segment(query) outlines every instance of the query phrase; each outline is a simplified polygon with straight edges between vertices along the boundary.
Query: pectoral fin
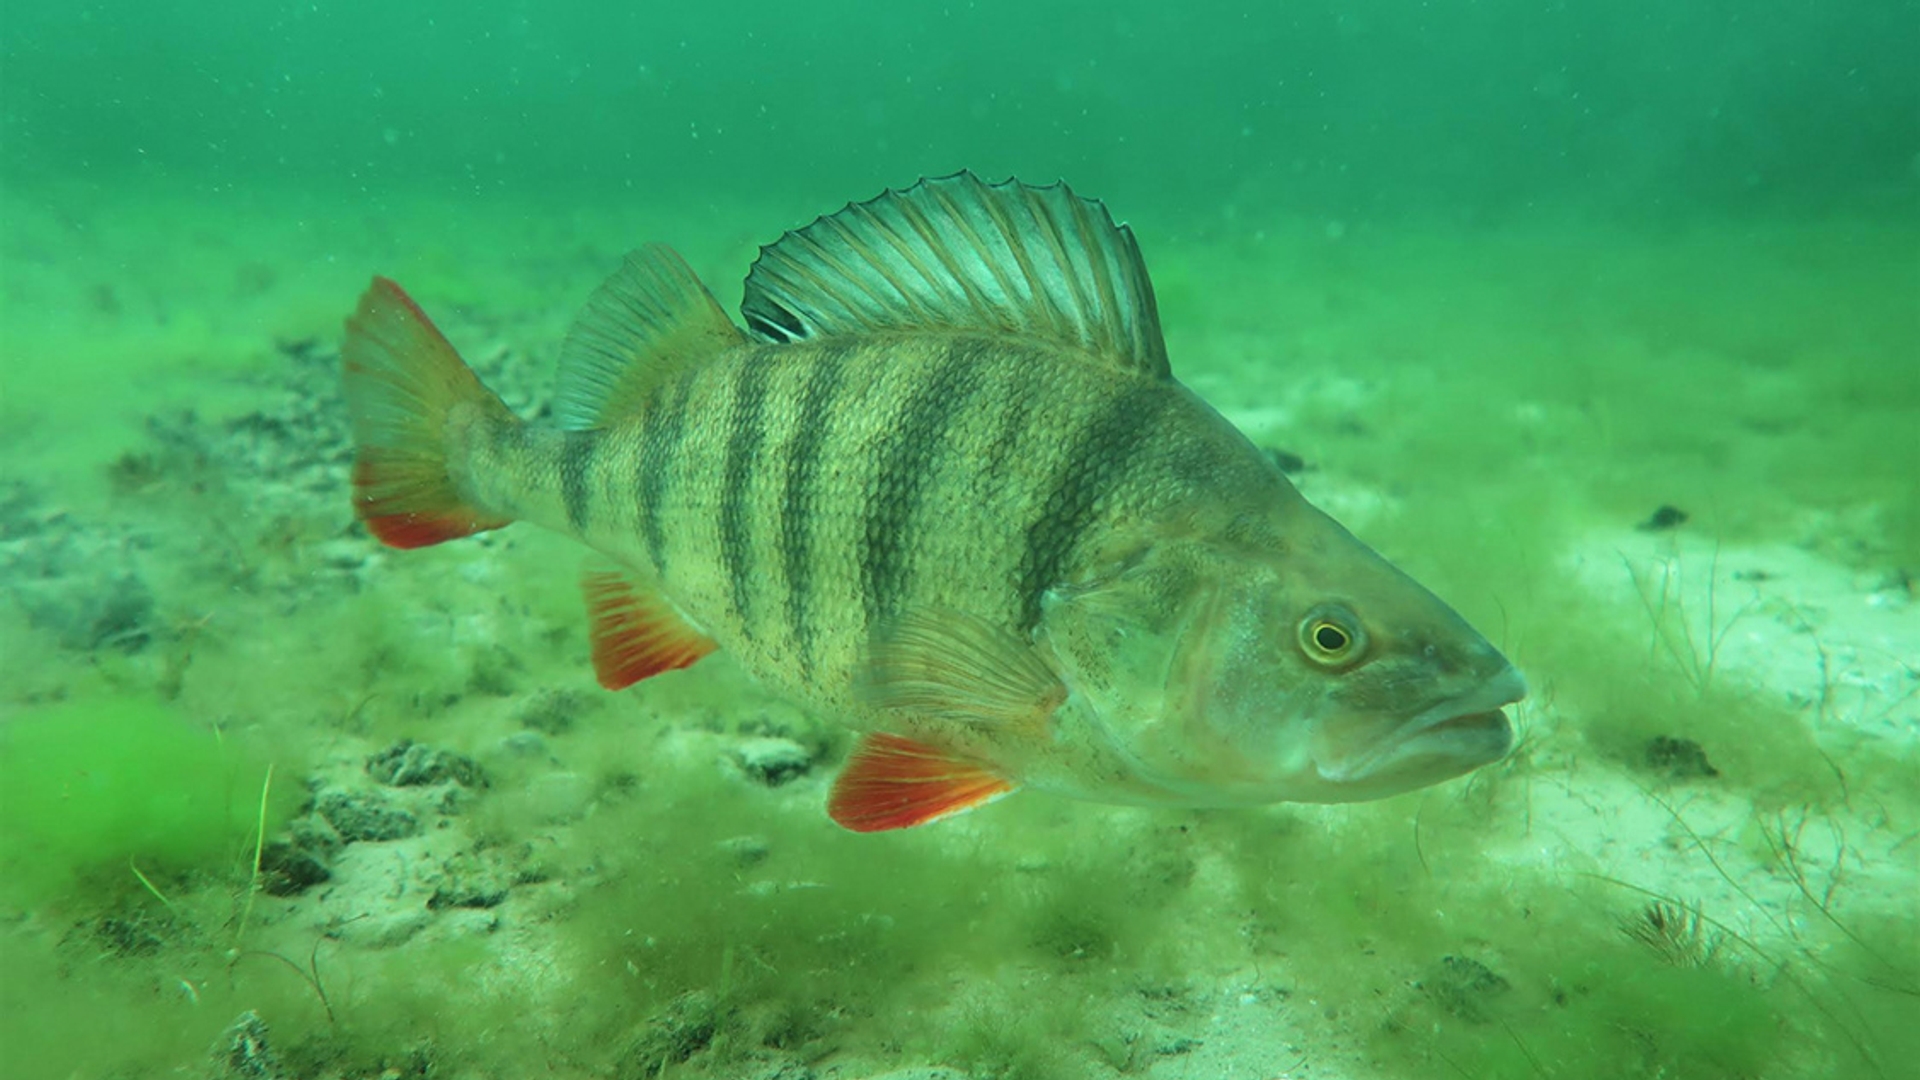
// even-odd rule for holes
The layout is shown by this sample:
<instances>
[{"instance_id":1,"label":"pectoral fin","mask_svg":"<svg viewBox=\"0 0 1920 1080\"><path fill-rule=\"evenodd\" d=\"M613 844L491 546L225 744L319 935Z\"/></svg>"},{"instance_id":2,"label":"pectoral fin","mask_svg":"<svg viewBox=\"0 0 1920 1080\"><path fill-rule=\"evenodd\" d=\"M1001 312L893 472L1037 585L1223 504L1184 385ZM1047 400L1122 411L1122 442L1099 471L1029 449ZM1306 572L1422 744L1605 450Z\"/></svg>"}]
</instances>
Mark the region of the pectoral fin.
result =
<instances>
[{"instance_id":1,"label":"pectoral fin","mask_svg":"<svg viewBox=\"0 0 1920 1080\"><path fill-rule=\"evenodd\" d=\"M1047 738L1049 719L1068 694L1065 687L1031 646L1012 633L965 613L943 609L906 612L881 624L870 643L867 667L855 685L865 704L918 724L939 720L968 730L961 743L1004 748ZM895 734L875 733L863 737L833 788L828 807L833 820L852 831L871 832L916 826L979 806L1013 790L1017 785L994 767L945 748Z\"/></svg>"},{"instance_id":2,"label":"pectoral fin","mask_svg":"<svg viewBox=\"0 0 1920 1080\"><path fill-rule=\"evenodd\" d=\"M1031 646L1015 635L968 614L947 610L916 610L891 618L876 631L869 648L869 662L857 686L865 701L876 708L965 724L1010 728L1038 734L1044 732L1049 717L1067 696L1067 689Z\"/></svg>"}]
</instances>

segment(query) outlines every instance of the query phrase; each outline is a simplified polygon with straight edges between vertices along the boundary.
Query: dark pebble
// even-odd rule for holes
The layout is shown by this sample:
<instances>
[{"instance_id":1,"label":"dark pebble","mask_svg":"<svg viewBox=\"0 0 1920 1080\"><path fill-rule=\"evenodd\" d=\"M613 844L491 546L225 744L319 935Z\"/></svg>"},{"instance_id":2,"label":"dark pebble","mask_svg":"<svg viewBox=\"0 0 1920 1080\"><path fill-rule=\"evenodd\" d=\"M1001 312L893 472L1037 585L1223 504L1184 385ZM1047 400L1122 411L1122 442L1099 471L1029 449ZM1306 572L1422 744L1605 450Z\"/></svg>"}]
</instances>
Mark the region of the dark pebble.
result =
<instances>
[{"instance_id":1,"label":"dark pebble","mask_svg":"<svg viewBox=\"0 0 1920 1080\"><path fill-rule=\"evenodd\" d=\"M483 770L473 759L453 752L440 750L408 740L403 740L386 749L369 757L366 766L368 774L379 782L392 786L410 786L434 784L451 781L467 787L486 787L487 779Z\"/></svg>"},{"instance_id":2,"label":"dark pebble","mask_svg":"<svg viewBox=\"0 0 1920 1080\"><path fill-rule=\"evenodd\" d=\"M569 689L543 689L533 694L515 710L515 717L521 726L550 735L562 735L572 730L580 716L597 703L594 699L578 691Z\"/></svg>"},{"instance_id":3,"label":"dark pebble","mask_svg":"<svg viewBox=\"0 0 1920 1080\"><path fill-rule=\"evenodd\" d=\"M1291 475L1297 474L1308 470L1309 466L1305 459L1298 455L1289 451L1273 447L1264 447L1264 451L1268 458L1284 473Z\"/></svg>"},{"instance_id":4,"label":"dark pebble","mask_svg":"<svg viewBox=\"0 0 1920 1080\"><path fill-rule=\"evenodd\" d=\"M1478 1023L1488 1020L1487 1004L1492 998L1510 989L1510 983L1483 963L1468 957L1446 955L1420 986L1443 1010L1462 1019Z\"/></svg>"},{"instance_id":5,"label":"dark pebble","mask_svg":"<svg viewBox=\"0 0 1920 1080\"><path fill-rule=\"evenodd\" d=\"M332 790L319 795L316 805L318 811L345 841L392 841L417 835L422 831L418 819L409 811L388 805L384 797L375 793Z\"/></svg>"},{"instance_id":6,"label":"dark pebble","mask_svg":"<svg viewBox=\"0 0 1920 1080\"><path fill-rule=\"evenodd\" d=\"M1642 531L1667 531L1678 527L1689 521L1689 516L1685 511L1668 504L1663 504L1656 509L1649 518L1635 527Z\"/></svg>"},{"instance_id":7,"label":"dark pebble","mask_svg":"<svg viewBox=\"0 0 1920 1080\"><path fill-rule=\"evenodd\" d=\"M331 874L326 865L312 852L283 841L277 841L266 846L262 851L260 867L260 887L269 895L284 897L297 895L313 886L330 880Z\"/></svg>"},{"instance_id":8,"label":"dark pebble","mask_svg":"<svg viewBox=\"0 0 1920 1080\"><path fill-rule=\"evenodd\" d=\"M1648 741L1644 750L1644 761L1648 768L1676 779L1714 778L1719 775L1718 769L1712 767L1701 745L1691 739L1657 736Z\"/></svg>"}]
</instances>

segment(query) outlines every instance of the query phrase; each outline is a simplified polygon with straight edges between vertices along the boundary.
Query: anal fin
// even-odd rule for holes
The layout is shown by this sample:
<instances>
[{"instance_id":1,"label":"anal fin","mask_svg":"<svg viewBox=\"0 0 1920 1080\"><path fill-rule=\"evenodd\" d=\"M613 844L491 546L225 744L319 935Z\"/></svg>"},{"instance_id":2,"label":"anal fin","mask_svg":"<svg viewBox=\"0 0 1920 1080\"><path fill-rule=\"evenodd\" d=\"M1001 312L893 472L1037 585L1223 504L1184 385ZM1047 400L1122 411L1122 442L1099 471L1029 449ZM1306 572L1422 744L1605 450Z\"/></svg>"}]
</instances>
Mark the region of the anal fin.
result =
<instances>
[{"instance_id":1,"label":"anal fin","mask_svg":"<svg viewBox=\"0 0 1920 1080\"><path fill-rule=\"evenodd\" d=\"M904 737L883 733L864 735L834 785L829 798L829 817L844 828L863 833L906 828L930 822L980 806L1015 789L1014 784L979 765L953 757L941 750Z\"/></svg>"},{"instance_id":2,"label":"anal fin","mask_svg":"<svg viewBox=\"0 0 1920 1080\"><path fill-rule=\"evenodd\" d=\"M589 611L593 662L598 682L608 690L619 690L664 671L687 667L717 649L717 644L679 615L668 602L618 568L610 565L593 565L583 572L580 585Z\"/></svg>"}]
</instances>

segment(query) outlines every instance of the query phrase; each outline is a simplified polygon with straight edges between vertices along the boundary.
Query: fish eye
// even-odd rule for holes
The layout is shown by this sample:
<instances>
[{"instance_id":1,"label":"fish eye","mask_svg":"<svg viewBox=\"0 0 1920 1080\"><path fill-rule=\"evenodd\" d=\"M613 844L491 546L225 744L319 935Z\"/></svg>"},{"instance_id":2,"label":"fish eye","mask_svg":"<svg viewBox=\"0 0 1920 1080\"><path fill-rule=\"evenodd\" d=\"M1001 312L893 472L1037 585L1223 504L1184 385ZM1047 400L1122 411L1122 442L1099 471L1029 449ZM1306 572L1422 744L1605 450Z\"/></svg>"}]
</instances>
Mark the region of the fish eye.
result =
<instances>
[{"instance_id":1,"label":"fish eye","mask_svg":"<svg viewBox=\"0 0 1920 1080\"><path fill-rule=\"evenodd\" d=\"M1302 650L1311 661L1327 666L1351 664L1365 652L1366 638L1358 619L1341 605L1324 604L1314 607L1302 621L1299 628L1299 640Z\"/></svg>"}]
</instances>

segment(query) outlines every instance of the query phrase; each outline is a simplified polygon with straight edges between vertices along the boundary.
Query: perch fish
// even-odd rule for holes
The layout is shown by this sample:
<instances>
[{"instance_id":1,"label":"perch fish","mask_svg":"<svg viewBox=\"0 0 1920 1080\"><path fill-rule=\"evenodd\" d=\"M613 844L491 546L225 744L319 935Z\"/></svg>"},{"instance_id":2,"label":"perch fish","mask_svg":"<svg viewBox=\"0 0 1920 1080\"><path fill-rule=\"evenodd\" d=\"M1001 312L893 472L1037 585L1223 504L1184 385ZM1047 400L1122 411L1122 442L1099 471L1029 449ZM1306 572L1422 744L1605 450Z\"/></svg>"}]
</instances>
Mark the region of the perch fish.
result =
<instances>
[{"instance_id":1,"label":"perch fish","mask_svg":"<svg viewBox=\"0 0 1920 1080\"><path fill-rule=\"evenodd\" d=\"M862 733L827 801L832 820L859 832L915 826L1027 787L1100 802L1212 807L1376 799L1456 777L1505 755L1513 736L1504 708L1526 693L1516 668L1454 611L1305 500L1263 452L1171 375L1150 281L1132 231L1062 185L988 184L965 172L851 205L765 247L750 271L738 326L676 253L661 244L638 249L589 300L563 346L554 426L529 425L508 411L396 283L377 277L346 324L344 379L357 444L352 504L372 534L390 546L414 549L524 520L566 534L601 554L583 577L597 678L613 690L724 650L772 690Z\"/></svg>"}]
</instances>

